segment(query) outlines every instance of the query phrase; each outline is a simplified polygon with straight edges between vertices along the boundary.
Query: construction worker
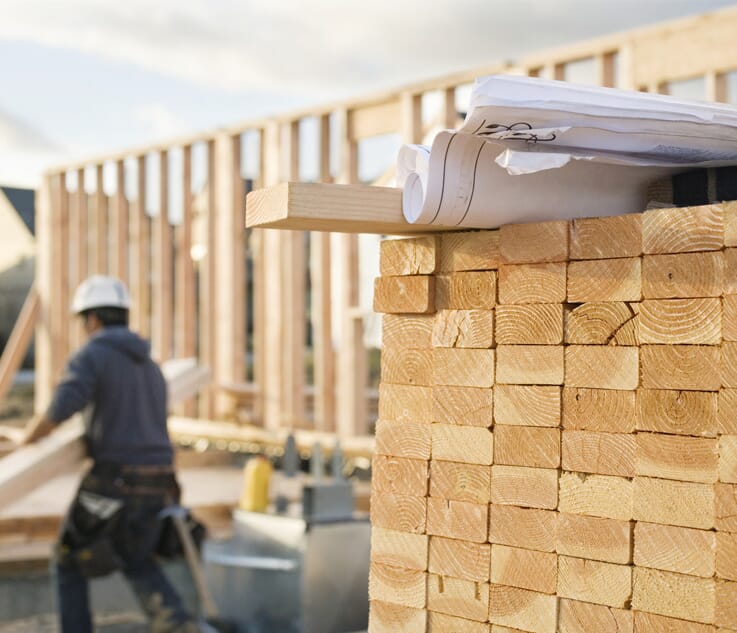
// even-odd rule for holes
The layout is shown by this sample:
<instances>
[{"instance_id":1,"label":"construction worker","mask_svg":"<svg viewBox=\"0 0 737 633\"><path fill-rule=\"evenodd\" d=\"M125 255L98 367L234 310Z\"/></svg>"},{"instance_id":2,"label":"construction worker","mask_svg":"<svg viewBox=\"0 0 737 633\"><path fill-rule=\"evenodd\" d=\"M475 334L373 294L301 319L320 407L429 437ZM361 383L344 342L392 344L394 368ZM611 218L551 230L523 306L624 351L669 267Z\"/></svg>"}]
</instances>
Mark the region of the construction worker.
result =
<instances>
[{"instance_id":1,"label":"construction worker","mask_svg":"<svg viewBox=\"0 0 737 633\"><path fill-rule=\"evenodd\" d=\"M128 329L129 294L124 284L114 277L94 276L84 281L75 292L71 310L81 317L89 340L70 359L46 413L35 418L27 428L23 444L31 443L51 432L57 424L86 409L86 442L93 465L83 478L76 496L65 518L55 550L53 565L62 633L91 633L93 629L88 593L88 579L122 570L150 621L154 633L193 633L200 630L155 560L154 553L160 531L159 513L166 506L178 502L179 491L173 468L173 451L166 427L167 407L166 384L159 368L150 356L149 343Z\"/></svg>"}]
</instances>

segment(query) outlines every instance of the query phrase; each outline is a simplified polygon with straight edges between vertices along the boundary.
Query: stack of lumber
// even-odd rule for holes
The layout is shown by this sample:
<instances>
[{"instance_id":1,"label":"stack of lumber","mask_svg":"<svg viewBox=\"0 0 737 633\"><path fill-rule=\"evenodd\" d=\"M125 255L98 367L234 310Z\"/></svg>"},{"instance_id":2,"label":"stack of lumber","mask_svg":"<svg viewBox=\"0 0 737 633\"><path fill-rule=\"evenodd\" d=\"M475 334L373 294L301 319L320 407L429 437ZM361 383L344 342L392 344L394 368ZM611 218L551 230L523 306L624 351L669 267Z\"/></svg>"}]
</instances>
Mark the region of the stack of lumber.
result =
<instances>
[{"instance_id":1,"label":"stack of lumber","mask_svg":"<svg viewBox=\"0 0 737 633\"><path fill-rule=\"evenodd\" d=\"M496 231L453 233L382 242L381 275L375 286L375 310L384 313L382 371L371 501L373 531L370 579L370 633L737 633L737 203L698 207L656 210L625 216L505 226Z\"/></svg>"}]
</instances>

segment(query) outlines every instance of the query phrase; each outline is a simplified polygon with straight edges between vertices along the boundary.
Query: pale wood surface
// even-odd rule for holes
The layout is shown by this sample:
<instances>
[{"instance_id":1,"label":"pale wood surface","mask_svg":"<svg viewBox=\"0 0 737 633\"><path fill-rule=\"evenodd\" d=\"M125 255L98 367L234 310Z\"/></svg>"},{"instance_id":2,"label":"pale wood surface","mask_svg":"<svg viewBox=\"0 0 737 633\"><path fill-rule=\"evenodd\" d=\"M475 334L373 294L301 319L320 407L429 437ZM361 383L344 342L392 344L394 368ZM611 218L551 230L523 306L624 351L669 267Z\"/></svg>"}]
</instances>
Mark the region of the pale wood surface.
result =
<instances>
[{"instance_id":1,"label":"pale wood surface","mask_svg":"<svg viewBox=\"0 0 737 633\"><path fill-rule=\"evenodd\" d=\"M639 521L635 523L634 538L634 562L637 566L657 569L706 578L711 578L715 572L716 539L718 535L711 531L655 524Z\"/></svg>"},{"instance_id":2,"label":"pale wood surface","mask_svg":"<svg viewBox=\"0 0 737 633\"><path fill-rule=\"evenodd\" d=\"M491 427L493 422L492 414L494 399L494 391L490 388L459 387L438 385L432 388L432 421L449 424L460 424L470 426Z\"/></svg>"},{"instance_id":3,"label":"pale wood surface","mask_svg":"<svg viewBox=\"0 0 737 633\"><path fill-rule=\"evenodd\" d=\"M724 387L737 387L737 343L731 342L724 342L721 347L721 385Z\"/></svg>"},{"instance_id":4,"label":"pale wood surface","mask_svg":"<svg viewBox=\"0 0 737 633\"><path fill-rule=\"evenodd\" d=\"M563 334L564 312L562 304L531 304L527 305L500 305L496 307L496 342L501 345L516 344L534 344L557 345L561 344L563 340Z\"/></svg>"},{"instance_id":5,"label":"pale wood surface","mask_svg":"<svg viewBox=\"0 0 737 633\"><path fill-rule=\"evenodd\" d=\"M645 521L662 524L705 529L712 529L714 522L714 485L675 481L645 477L634 477L634 518L639 521Z\"/></svg>"},{"instance_id":6,"label":"pale wood surface","mask_svg":"<svg viewBox=\"0 0 737 633\"><path fill-rule=\"evenodd\" d=\"M369 599L385 601L420 609L424 608L426 604L426 572L372 562L370 566L369 581Z\"/></svg>"},{"instance_id":7,"label":"pale wood surface","mask_svg":"<svg viewBox=\"0 0 737 633\"><path fill-rule=\"evenodd\" d=\"M427 494L429 472L427 461L379 455L375 455L372 460L372 488L374 492L383 493L405 494L423 497Z\"/></svg>"},{"instance_id":8,"label":"pale wood surface","mask_svg":"<svg viewBox=\"0 0 737 633\"><path fill-rule=\"evenodd\" d=\"M639 383L639 347L624 347L577 345L570 345L565 348L565 382L567 387L581 387L623 390L629 390L636 389Z\"/></svg>"},{"instance_id":9,"label":"pale wood surface","mask_svg":"<svg viewBox=\"0 0 737 633\"><path fill-rule=\"evenodd\" d=\"M504 585L492 584L490 588L490 602L489 619L492 623L527 630L532 630L541 633L555 633L557 617L557 598L553 596L518 588L510 587Z\"/></svg>"},{"instance_id":10,"label":"pale wood surface","mask_svg":"<svg viewBox=\"0 0 737 633\"><path fill-rule=\"evenodd\" d=\"M445 272L479 270L498 270L500 257L499 250L499 231L482 231L475 232L442 233L439 269Z\"/></svg>"},{"instance_id":11,"label":"pale wood surface","mask_svg":"<svg viewBox=\"0 0 737 633\"><path fill-rule=\"evenodd\" d=\"M604 433L596 431L574 430L564 430L562 434L562 468L567 471L631 477L635 475L635 436L631 434L613 433Z\"/></svg>"},{"instance_id":12,"label":"pale wood surface","mask_svg":"<svg viewBox=\"0 0 737 633\"><path fill-rule=\"evenodd\" d=\"M373 233L395 235L453 230L452 227L407 224L402 215L401 204L401 190L387 187L377 187L355 184L334 184L289 182L274 185L268 188L250 192L246 199L246 227L271 228L352 233Z\"/></svg>"},{"instance_id":13,"label":"pale wood surface","mask_svg":"<svg viewBox=\"0 0 737 633\"><path fill-rule=\"evenodd\" d=\"M500 505L491 505L489 511L489 541L493 543L527 548L539 551L550 552L556 552L556 537L559 515L556 511Z\"/></svg>"},{"instance_id":14,"label":"pale wood surface","mask_svg":"<svg viewBox=\"0 0 737 633\"><path fill-rule=\"evenodd\" d=\"M494 427L494 464L543 468L559 468L561 459L561 433L559 429L527 426L521 426L499 425Z\"/></svg>"},{"instance_id":15,"label":"pale wood surface","mask_svg":"<svg viewBox=\"0 0 737 633\"><path fill-rule=\"evenodd\" d=\"M606 518L564 513L560 513L558 521L556 551L560 554L581 558L621 564L628 564L632 562L632 522Z\"/></svg>"},{"instance_id":16,"label":"pale wood surface","mask_svg":"<svg viewBox=\"0 0 737 633\"><path fill-rule=\"evenodd\" d=\"M639 301L641 297L641 258L622 258L585 261L573 261L568 264L567 300L572 303L578 303L602 301Z\"/></svg>"},{"instance_id":17,"label":"pale wood surface","mask_svg":"<svg viewBox=\"0 0 737 633\"><path fill-rule=\"evenodd\" d=\"M431 448L431 426L429 422L377 420L375 435L376 453L418 459L429 459Z\"/></svg>"},{"instance_id":18,"label":"pale wood surface","mask_svg":"<svg viewBox=\"0 0 737 633\"><path fill-rule=\"evenodd\" d=\"M442 461L434 458L430 463L430 473L429 496L451 500L466 501L476 503L490 503L491 470L489 466L446 461Z\"/></svg>"},{"instance_id":19,"label":"pale wood surface","mask_svg":"<svg viewBox=\"0 0 737 633\"><path fill-rule=\"evenodd\" d=\"M719 483L715 485L715 526L719 531L737 532L737 486L731 484Z\"/></svg>"},{"instance_id":20,"label":"pale wood surface","mask_svg":"<svg viewBox=\"0 0 737 633\"><path fill-rule=\"evenodd\" d=\"M436 272L439 252L439 239L434 236L426 236L422 237L391 240L383 240L380 244L380 272L382 276L419 275L428 275Z\"/></svg>"},{"instance_id":21,"label":"pale wood surface","mask_svg":"<svg viewBox=\"0 0 737 633\"><path fill-rule=\"evenodd\" d=\"M636 438L637 443L636 456L636 475L695 482L712 483L718 481L719 453L717 439L697 438L651 433L637 433Z\"/></svg>"},{"instance_id":22,"label":"pale wood surface","mask_svg":"<svg viewBox=\"0 0 737 633\"><path fill-rule=\"evenodd\" d=\"M544 509L555 509L558 504L558 471L554 469L533 468L513 466L496 465L492 467L491 498L493 504L510 505Z\"/></svg>"},{"instance_id":23,"label":"pale wood surface","mask_svg":"<svg viewBox=\"0 0 737 633\"><path fill-rule=\"evenodd\" d=\"M405 313L422 314L433 313L435 309L435 278L431 276L418 276L379 277L375 280L374 291L374 311L380 313Z\"/></svg>"},{"instance_id":24,"label":"pale wood surface","mask_svg":"<svg viewBox=\"0 0 737 633\"><path fill-rule=\"evenodd\" d=\"M725 264L724 274L725 273L723 290L724 294L737 294L737 248L728 248L724 250Z\"/></svg>"},{"instance_id":25,"label":"pale wood surface","mask_svg":"<svg viewBox=\"0 0 737 633\"><path fill-rule=\"evenodd\" d=\"M429 574L427 581L427 602L429 610L483 622L487 622L489 610L489 583L481 583L455 578Z\"/></svg>"},{"instance_id":26,"label":"pale wood surface","mask_svg":"<svg viewBox=\"0 0 737 633\"><path fill-rule=\"evenodd\" d=\"M495 350L477 349L466 349L434 348L433 353L433 384L438 385L486 388L492 387L494 383L495 369Z\"/></svg>"},{"instance_id":27,"label":"pale wood surface","mask_svg":"<svg viewBox=\"0 0 737 633\"><path fill-rule=\"evenodd\" d=\"M575 260L583 260L617 258L639 256L642 252L642 214L630 214L620 216L596 218L573 219L570 223L570 259ZM616 234L616 240L611 238Z\"/></svg>"},{"instance_id":28,"label":"pale wood surface","mask_svg":"<svg viewBox=\"0 0 737 633\"><path fill-rule=\"evenodd\" d=\"M722 204L695 207L664 209L659 209L645 212L642 219L643 251L647 254L680 253L684 252L718 250L724 246L724 211Z\"/></svg>"},{"instance_id":29,"label":"pale wood surface","mask_svg":"<svg viewBox=\"0 0 737 633\"><path fill-rule=\"evenodd\" d=\"M737 205L733 202L724 202L725 212L725 246L737 246Z\"/></svg>"},{"instance_id":30,"label":"pale wood surface","mask_svg":"<svg viewBox=\"0 0 737 633\"><path fill-rule=\"evenodd\" d=\"M555 554L495 544L491 548L491 582L497 584L520 588L548 594L555 594L557 587L557 554Z\"/></svg>"},{"instance_id":31,"label":"pale wood surface","mask_svg":"<svg viewBox=\"0 0 737 633\"><path fill-rule=\"evenodd\" d=\"M431 452L433 459L452 461L473 464L491 465L493 460L494 442L494 435L486 428L434 423L431 430L432 442Z\"/></svg>"},{"instance_id":32,"label":"pale wood surface","mask_svg":"<svg viewBox=\"0 0 737 633\"><path fill-rule=\"evenodd\" d=\"M453 577L478 582L488 582L491 559L491 545L484 543L475 543L436 536L431 536L429 543L429 571L434 574Z\"/></svg>"},{"instance_id":33,"label":"pale wood surface","mask_svg":"<svg viewBox=\"0 0 737 633\"><path fill-rule=\"evenodd\" d=\"M378 600L371 600L369 615L369 632L374 633L426 633L427 612L422 609L418 609Z\"/></svg>"},{"instance_id":34,"label":"pale wood surface","mask_svg":"<svg viewBox=\"0 0 737 633\"><path fill-rule=\"evenodd\" d=\"M644 568L635 567L633 577L633 586L632 605L634 609L677 618L709 624L715 622L715 580Z\"/></svg>"},{"instance_id":35,"label":"pale wood surface","mask_svg":"<svg viewBox=\"0 0 737 633\"><path fill-rule=\"evenodd\" d=\"M431 395L433 391L430 387L407 385L397 385L381 383L379 389L379 417L383 420L415 422L420 423L428 423L431 419ZM408 433L408 440L413 434Z\"/></svg>"},{"instance_id":36,"label":"pale wood surface","mask_svg":"<svg viewBox=\"0 0 737 633\"><path fill-rule=\"evenodd\" d=\"M600 633L634 633L633 613L628 610L612 608L607 606L566 599L560 599L559 606L558 633L589 633L593 631Z\"/></svg>"},{"instance_id":37,"label":"pale wood surface","mask_svg":"<svg viewBox=\"0 0 737 633\"><path fill-rule=\"evenodd\" d=\"M640 611L634 611L634 617L635 631L643 633L714 633L714 626L697 623Z\"/></svg>"},{"instance_id":38,"label":"pale wood surface","mask_svg":"<svg viewBox=\"0 0 737 633\"><path fill-rule=\"evenodd\" d=\"M620 390L577 388L563 388L562 425L564 429L573 429L619 433L630 433L634 431L636 418L635 392L630 390Z\"/></svg>"},{"instance_id":39,"label":"pale wood surface","mask_svg":"<svg viewBox=\"0 0 737 633\"><path fill-rule=\"evenodd\" d=\"M569 344L598 345L639 345L639 320L637 312L638 304L630 304L623 302L587 302L575 307L566 313L565 324L565 342Z\"/></svg>"},{"instance_id":40,"label":"pale wood surface","mask_svg":"<svg viewBox=\"0 0 737 633\"><path fill-rule=\"evenodd\" d=\"M633 518L633 483L631 479L613 476L599 475L586 475L578 473L564 472L560 476L560 494L559 511L564 512L624 520L629 520Z\"/></svg>"},{"instance_id":41,"label":"pale wood surface","mask_svg":"<svg viewBox=\"0 0 737 633\"><path fill-rule=\"evenodd\" d=\"M504 384L561 385L564 379L564 351L562 347L549 345L501 345L496 348L497 360L497 383Z\"/></svg>"},{"instance_id":42,"label":"pale wood surface","mask_svg":"<svg viewBox=\"0 0 737 633\"><path fill-rule=\"evenodd\" d=\"M500 267L498 280L499 286L499 304L556 303L566 301L566 263L560 263L532 264L506 265Z\"/></svg>"},{"instance_id":43,"label":"pale wood surface","mask_svg":"<svg viewBox=\"0 0 737 633\"><path fill-rule=\"evenodd\" d=\"M333 348L332 285L332 258L330 234L314 232L310 236L310 278L311 290L313 350L314 359L313 365L315 392L314 419L317 430L332 431L336 429L335 410L336 406L335 389L335 357ZM383 319L382 335L388 339L391 345L392 336L387 332L395 332L394 328L387 324L391 317ZM399 329L405 325L397 318ZM328 127L321 122L323 131ZM260 356L259 352L255 350L253 355Z\"/></svg>"},{"instance_id":44,"label":"pale wood surface","mask_svg":"<svg viewBox=\"0 0 737 633\"><path fill-rule=\"evenodd\" d=\"M465 271L436 276L435 306L439 309L466 310L485 310L494 308L496 304L497 284L497 271Z\"/></svg>"},{"instance_id":45,"label":"pale wood surface","mask_svg":"<svg viewBox=\"0 0 737 633\"><path fill-rule=\"evenodd\" d=\"M431 387L432 383L433 365L433 355L431 349L394 348L385 350L381 357L381 380L387 384Z\"/></svg>"},{"instance_id":46,"label":"pale wood surface","mask_svg":"<svg viewBox=\"0 0 737 633\"><path fill-rule=\"evenodd\" d=\"M725 295L722 300L723 319L722 320L722 336L725 341L737 341L737 295Z\"/></svg>"},{"instance_id":47,"label":"pale wood surface","mask_svg":"<svg viewBox=\"0 0 737 633\"><path fill-rule=\"evenodd\" d=\"M715 622L718 626L733 627L735 622L737 622L737 583L721 580L717 580L716 587L716 605Z\"/></svg>"},{"instance_id":48,"label":"pale wood surface","mask_svg":"<svg viewBox=\"0 0 737 633\"><path fill-rule=\"evenodd\" d=\"M483 348L491 348L494 344L494 322L495 314L493 310L441 310L436 315L432 335L432 345L436 347Z\"/></svg>"},{"instance_id":49,"label":"pale wood surface","mask_svg":"<svg viewBox=\"0 0 737 633\"><path fill-rule=\"evenodd\" d=\"M569 223L565 221L551 221L525 224L511 224L502 226L499 230L499 246L501 262L506 264L538 263L568 261L568 243Z\"/></svg>"},{"instance_id":50,"label":"pale wood surface","mask_svg":"<svg viewBox=\"0 0 737 633\"><path fill-rule=\"evenodd\" d=\"M640 389L637 393L638 409L637 430L684 435L714 437L717 432L717 394L708 392L650 389Z\"/></svg>"},{"instance_id":51,"label":"pale wood surface","mask_svg":"<svg viewBox=\"0 0 737 633\"><path fill-rule=\"evenodd\" d=\"M737 389L720 389L719 394L717 420L717 432L727 435L737 435Z\"/></svg>"},{"instance_id":52,"label":"pale wood surface","mask_svg":"<svg viewBox=\"0 0 737 633\"><path fill-rule=\"evenodd\" d=\"M628 605L632 592L632 567L627 566L560 555L558 559L558 596L618 608L624 608Z\"/></svg>"},{"instance_id":53,"label":"pale wood surface","mask_svg":"<svg viewBox=\"0 0 737 633\"><path fill-rule=\"evenodd\" d=\"M664 298L717 297L722 294L725 262L723 253L719 251L687 254L661 255L645 255L642 262L642 282L643 298Z\"/></svg>"},{"instance_id":54,"label":"pale wood surface","mask_svg":"<svg viewBox=\"0 0 737 633\"><path fill-rule=\"evenodd\" d=\"M489 633L490 629L490 625L486 623L476 622L475 621L430 611L428 615L427 633L443 633L446 631L454 631L454 633Z\"/></svg>"},{"instance_id":55,"label":"pale wood surface","mask_svg":"<svg viewBox=\"0 0 737 633\"><path fill-rule=\"evenodd\" d=\"M505 385L499 384L494 386L494 420L496 424L505 425L515 425L545 427L556 427L560 425L561 417L561 390L559 386L519 385Z\"/></svg>"},{"instance_id":56,"label":"pale wood surface","mask_svg":"<svg viewBox=\"0 0 737 633\"><path fill-rule=\"evenodd\" d=\"M718 390L721 383L720 368L720 351L718 347L687 345L643 345L640 349L642 387L649 389L664 389L712 391Z\"/></svg>"},{"instance_id":57,"label":"pale wood surface","mask_svg":"<svg viewBox=\"0 0 737 633\"><path fill-rule=\"evenodd\" d=\"M376 563L409 569L424 571L428 569L428 536L423 534L415 534L377 527L373 527L371 534L371 560Z\"/></svg>"},{"instance_id":58,"label":"pale wood surface","mask_svg":"<svg viewBox=\"0 0 737 633\"><path fill-rule=\"evenodd\" d=\"M433 331L435 324L435 317L431 315L399 315L387 314L382 316L382 345L384 349L407 348L430 348L432 344Z\"/></svg>"},{"instance_id":59,"label":"pale wood surface","mask_svg":"<svg viewBox=\"0 0 737 633\"><path fill-rule=\"evenodd\" d=\"M719 439L719 481L729 483L737 483L737 435L722 435Z\"/></svg>"},{"instance_id":60,"label":"pale wood surface","mask_svg":"<svg viewBox=\"0 0 737 633\"><path fill-rule=\"evenodd\" d=\"M639 341L644 344L691 344L718 345L722 339L722 316L721 301L716 298L706 298L704 299L670 299L646 300L641 303L639 315Z\"/></svg>"},{"instance_id":61,"label":"pale wood surface","mask_svg":"<svg viewBox=\"0 0 737 633\"><path fill-rule=\"evenodd\" d=\"M450 500L430 496L427 500L427 534L480 543L486 543L488 514L489 505Z\"/></svg>"},{"instance_id":62,"label":"pale wood surface","mask_svg":"<svg viewBox=\"0 0 737 633\"><path fill-rule=\"evenodd\" d=\"M425 498L408 495L400 495L388 493L383 493L379 496L372 495L370 510L370 517L372 526L416 534L424 534L426 529L427 502Z\"/></svg>"}]
</instances>

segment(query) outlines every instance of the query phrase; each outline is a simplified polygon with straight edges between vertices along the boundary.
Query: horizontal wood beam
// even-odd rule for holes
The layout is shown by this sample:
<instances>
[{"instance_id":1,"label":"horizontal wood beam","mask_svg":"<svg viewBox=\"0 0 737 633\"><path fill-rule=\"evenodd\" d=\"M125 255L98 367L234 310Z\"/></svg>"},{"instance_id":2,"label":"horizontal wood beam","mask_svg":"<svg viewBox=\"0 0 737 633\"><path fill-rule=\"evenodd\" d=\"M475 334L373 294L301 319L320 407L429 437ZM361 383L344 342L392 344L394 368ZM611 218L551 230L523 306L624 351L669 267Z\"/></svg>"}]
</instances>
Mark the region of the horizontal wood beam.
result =
<instances>
[{"instance_id":1,"label":"horizontal wood beam","mask_svg":"<svg viewBox=\"0 0 737 633\"><path fill-rule=\"evenodd\" d=\"M289 182L248 193L246 207L246 227L340 232L345 233L367 233L397 235L455 230L459 227L419 225L408 224L403 218L401 206L402 190L394 188L363 185L345 185L318 183L303 183Z\"/></svg>"},{"instance_id":2,"label":"horizontal wood beam","mask_svg":"<svg viewBox=\"0 0 737 633\"><path fill-rule=\"evenodd\" d=\"M173 440L178 442L205 439L215 443L223 441L228 443L253 444L274 448L283 447L289 433L287 428L272 431L257 427L225 422L177 417L170 417L168 421L169 432ZM330 457L338 439L335 433L305 430L295 430L294 434L298 450L309 452L319 443L326 457ZM373 436L356 436L340 438L340 448L346 458L357 457L369 458L373 455L375 442Z\"/></svg>"}]
</instances>

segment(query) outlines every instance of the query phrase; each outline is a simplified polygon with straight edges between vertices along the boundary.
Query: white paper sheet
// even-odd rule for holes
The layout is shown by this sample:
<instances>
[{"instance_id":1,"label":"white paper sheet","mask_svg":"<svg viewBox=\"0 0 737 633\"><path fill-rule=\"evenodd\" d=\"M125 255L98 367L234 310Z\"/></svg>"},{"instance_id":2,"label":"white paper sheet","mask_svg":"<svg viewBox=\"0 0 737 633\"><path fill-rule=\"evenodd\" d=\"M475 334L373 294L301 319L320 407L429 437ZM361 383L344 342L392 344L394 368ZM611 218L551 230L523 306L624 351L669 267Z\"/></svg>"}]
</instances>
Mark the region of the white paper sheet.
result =
<instances>
[{"instance_id":1,"label":"white paper sheet","mask_svg":"<svg viewBox=\"0 0 737 633\"><path fill-rule=\"evenodd\" d=\"M472 108L459 132L440 132L430 148L405 145L399 152L397 182L403 189L404 216L409 222L487 228L493 228L505 223L609 215L641 211L645 208L647 187L654 180L689 168L737 164L737 108L718 104L686 102L658 95L576 85L517 76L494 76L477 80L471 100Z\"/></svg>"}]
</instances>

